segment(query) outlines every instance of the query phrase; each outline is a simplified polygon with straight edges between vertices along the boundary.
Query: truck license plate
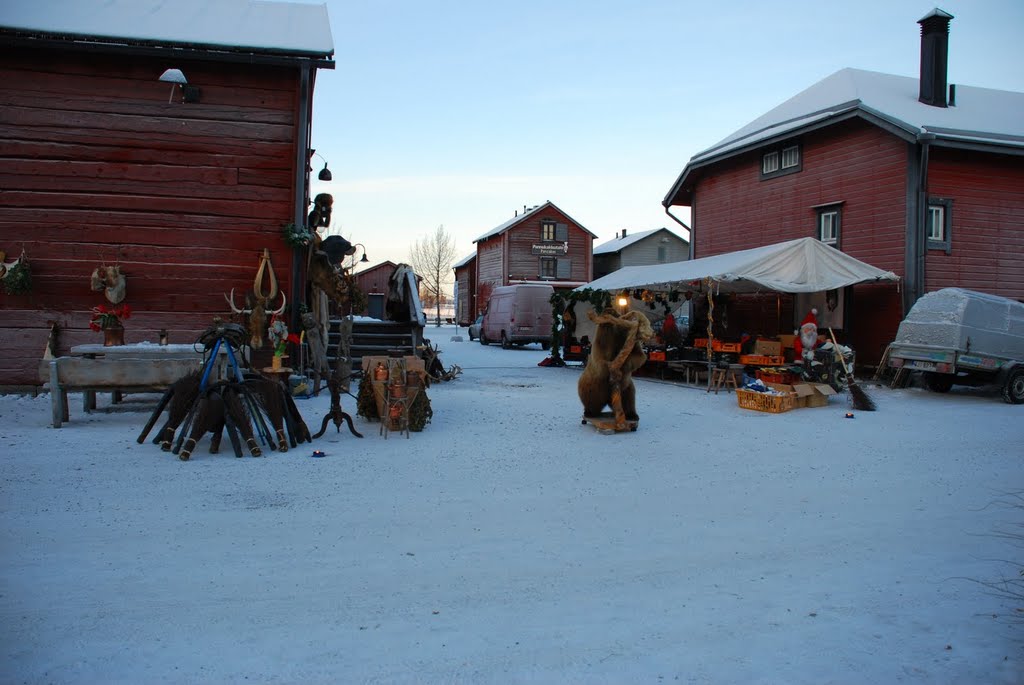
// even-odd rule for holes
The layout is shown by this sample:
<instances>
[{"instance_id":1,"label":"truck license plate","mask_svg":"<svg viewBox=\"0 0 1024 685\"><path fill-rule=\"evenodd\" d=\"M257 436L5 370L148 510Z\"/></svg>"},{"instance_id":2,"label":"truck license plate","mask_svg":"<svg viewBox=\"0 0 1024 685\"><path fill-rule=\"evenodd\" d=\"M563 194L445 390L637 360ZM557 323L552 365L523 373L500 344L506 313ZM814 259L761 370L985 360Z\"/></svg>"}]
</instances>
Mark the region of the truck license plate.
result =
<instances>
[{"instance_id":1,"label":"truck license plate","mask_svg":"<svg viewBox=\"0 0 1024 685\"><path fill-rule=\"evenodd\" d=\"M905 367L921 370L932 371L936 369L936 364L931 362L916 360L908 360L905 365Z\"/></svg>"}]
</instances>

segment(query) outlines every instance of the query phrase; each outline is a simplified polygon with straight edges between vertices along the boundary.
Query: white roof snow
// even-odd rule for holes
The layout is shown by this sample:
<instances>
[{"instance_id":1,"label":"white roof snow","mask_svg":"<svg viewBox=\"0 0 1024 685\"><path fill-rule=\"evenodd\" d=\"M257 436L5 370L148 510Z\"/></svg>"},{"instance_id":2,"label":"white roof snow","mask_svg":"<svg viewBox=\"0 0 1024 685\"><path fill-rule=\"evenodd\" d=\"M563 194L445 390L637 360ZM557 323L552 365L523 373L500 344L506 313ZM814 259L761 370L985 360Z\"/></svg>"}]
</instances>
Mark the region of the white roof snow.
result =
<instances>
[{"instance_id":1,"label":"white roof snow","mask_svg":"<svg viewBox=\"0 0 1024 685\"><path fill-rule=\"evenodd\" d=\"M919 101L919 79L848 68L839 71L813 85L692 158L689 165L795 131L810 124L857 110L880 118L914 136L931 132L940 138L1024 147L1024 93L973 87L956 84L954 105L946 108L927 105Z\"/></svg>"},{"instance_id":2,"label":"white roof snow","mask_svg":"<svg viewBox=\"0 0 1024 685\"><path fill-rule=\"evenodd\" d=\"M625 267L580 287L613 291L643 288L657 291L686 290L700 290L706 279L711 279L716 289L725 292L746 292L771 291L794 293L805 293L836 289L863 282L895 282L900 279L896 274L873 267L813 238L807 237L766 246L692 260L664 264Z\"/></svg>"},{"instance_id":3,"label":"white roof snow","mask_svg":"<svg viewBox=\"0 0 1024 685\"><path fill-rule=\"evenodd\" d=\"M617 237L605 242L598 246L594 247L593 254L615 253L663 229L660 228L628 234L624 237Z\"/></svg>"},{"instance_id":4,"label":"white roof snow","mask_svg":"<svg viewBox=\"0 0 1024 685\"><path fill-rule=\"evenodd\" d=\"M6 0L0 3L0 27L19 31L116 41L125 40L280 52L321 56L333 56L334 48L326 4L313 4L251 0Z\"/></svg>"}]
</instances>

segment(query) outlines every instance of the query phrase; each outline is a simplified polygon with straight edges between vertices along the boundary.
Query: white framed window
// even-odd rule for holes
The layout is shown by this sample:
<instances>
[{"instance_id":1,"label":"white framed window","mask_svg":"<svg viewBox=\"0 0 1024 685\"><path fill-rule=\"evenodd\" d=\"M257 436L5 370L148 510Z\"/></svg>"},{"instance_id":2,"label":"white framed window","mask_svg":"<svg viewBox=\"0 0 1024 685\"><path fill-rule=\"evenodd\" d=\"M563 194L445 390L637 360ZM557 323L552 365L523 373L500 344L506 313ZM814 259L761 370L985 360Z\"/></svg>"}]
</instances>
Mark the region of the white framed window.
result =
<instances>
[{"instance_id":1,"label":"white framed window","mask_svg":"<svg viewBox=\"0 0 1024 685\"><path fill-rule=\"evenodd\" d=\"M556 226L556 222L552 221L543 221L541 225L541 241L555 241Z\"/></svg>"},{"instance_id":2,"label":"white framed window","mask_svg":"<svg viewBox=\"0 0 1024 685\"><path fill-rule=\"evenodd\" d=\"M927 236L929 241L937 241L941 242L945 240L945 207L941 205L930 205L928 208L928 223Z\"/></svg>"},{"instance_id":3,"label":"white framed window","mask_svg":"<svg viewBox=\"0 0 1024 685\"><path fill-rule=\"evenodd\" d=\"M781 168L784 169L789 169L799 166L800 160L800 153L799 146L793 145L782 149Z\"/></svg>"},{"instance_id":4,"label":"white framed window","mask_svg":"<svg viewBox=\"0 0 1024 685\"><path fill-rule=\"evenodd\" d=\"M817 213L817 236L819 240L834 247L838 247L841 227L841 207L837 205L829 206L818 208Z\"/></svg>"},{"instance_id":5,"label":"white framed window","mask_svg":"<svg viewBox=\"0 0 1024 685\"><path fill-rule=\"evenodd\" d=\"M802 155L801 146L798 142L788 141L765 147L761 151L761 168L760 175L761 181L776 177L802 171Z\"/></svg>"},{"instance_id":6,"label":"white framed window","mask_svg":"<svg viewBox=\"0 0 1024 685\"><path fill-rule=\"evenodd\" d=\"M945 198L929 198L926 214L926 223L925 230L928 249L944 250L947 254L951 254L952 200Z\"/></svg>"}]
</instances>

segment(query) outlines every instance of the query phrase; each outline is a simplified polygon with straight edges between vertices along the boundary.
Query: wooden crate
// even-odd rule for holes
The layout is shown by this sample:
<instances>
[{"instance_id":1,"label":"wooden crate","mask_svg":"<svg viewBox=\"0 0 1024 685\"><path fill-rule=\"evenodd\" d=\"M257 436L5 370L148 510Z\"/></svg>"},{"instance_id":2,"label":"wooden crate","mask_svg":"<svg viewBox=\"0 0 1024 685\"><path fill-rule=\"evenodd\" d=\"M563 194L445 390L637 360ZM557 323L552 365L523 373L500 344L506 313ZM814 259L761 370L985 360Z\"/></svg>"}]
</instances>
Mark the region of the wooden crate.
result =
<instances>
[{"instance_id":1,"label":"wooden crate","mask_svg":"<svg viewBox=\"0 0 1024 685\"><path fill-rule=\"evenodd\" d=\"M736 393L739 407L746 409L770 413L781 413L789 411L795 408L796 397L795 393L774 394L757 392L737 388Z\"/></svg>"}]
</instances>

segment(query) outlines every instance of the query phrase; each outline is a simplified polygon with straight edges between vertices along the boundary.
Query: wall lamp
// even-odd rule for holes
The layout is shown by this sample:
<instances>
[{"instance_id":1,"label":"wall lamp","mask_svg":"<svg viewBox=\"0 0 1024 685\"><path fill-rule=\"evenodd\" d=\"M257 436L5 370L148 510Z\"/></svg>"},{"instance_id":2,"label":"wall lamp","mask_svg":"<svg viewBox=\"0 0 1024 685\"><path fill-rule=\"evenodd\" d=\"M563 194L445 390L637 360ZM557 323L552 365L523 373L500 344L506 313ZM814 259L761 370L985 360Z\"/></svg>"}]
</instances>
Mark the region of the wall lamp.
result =
<instances>
[{"instance_id":1,"label":"wall lamp","mask_svg":"<svg viewBox=\"0 0 1024 685\"><path fill-rule=\"evenodd\" d=\"M182 103L198 103L200 100L200 90L197 86L189 85L187 79L181 70L176 68L169 68L162 73L158 80L164 82L168 82L172 84L170 93L168 103L172 103L174 98L175 88L181 88Z\"/></svg>"},{"instance_id":2,"label":"wall lamp","mask_svg":"<svg viewBox=\"0 0 1024 685\"><path fill-rule=\"evenodd\" d=\"M361 263L368 263L369 261L366 253L366 249L364 245L360 243L352 245L351 257L352 255L352 265L349 269L354 269L356 261L354 256L356 252L356 248L362 247L363 253L362 258L358 261Z\"/></svg>"},{"instance_id":3,"label":"wall lamp","mask_svg":"<svg viewBox=\"0 0 1024 685\"><path fill-rule=\"evenodd\" d=\"M318 179L321 181L332 181L332 173L328 168L328 164L327 160L313 149L310 150L311 157L313 156L320 157L324 162L324 166L318 174Z\"/></svg>"}]
</instances>

